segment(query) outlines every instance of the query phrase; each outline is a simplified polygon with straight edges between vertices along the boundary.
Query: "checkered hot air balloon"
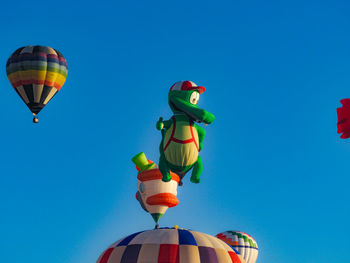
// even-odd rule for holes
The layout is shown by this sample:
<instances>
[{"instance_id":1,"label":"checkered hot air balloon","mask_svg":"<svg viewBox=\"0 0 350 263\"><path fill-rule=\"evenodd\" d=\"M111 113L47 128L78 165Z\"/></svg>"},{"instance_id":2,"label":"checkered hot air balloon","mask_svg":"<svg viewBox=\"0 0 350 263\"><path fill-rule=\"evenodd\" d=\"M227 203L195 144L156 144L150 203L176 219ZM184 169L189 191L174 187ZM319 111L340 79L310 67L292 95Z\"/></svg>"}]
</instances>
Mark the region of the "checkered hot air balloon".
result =
<instances>
[{"instance_id":1,"label":"checkered hot air balloon","mask_svg":"<svg viewBox=\"0 0 350 263\"><path fill-rule=\"evenodd\" d=\"M258 246L256 241L249 235L245 233L238 231L228 231L220 233L215 236L225 242L245 259L247 263L255 263L257 259L258 253Z\"/></svg>"},{"instance_id":2,"label":"checkered hot air balloon","mask_svg":"<svg viewBox=\"0 0 350 263\"><path fill-rule=\"evenodd\" d=\"M103 252L96 263L186 263L246 263L242 257L236 254L233 249L224 242L217 238L206 234L190 230L175 228L160 228L158 229L142 231L128 236L116 242Z\"/></svg>"},{"instance_id":3,"label":"checkered hot air balloon","mask_svg":"<svg viewBox=\"0 0 350 263\"><path fill-rule=\"evenodd\" d=\"M7 62L6 67L7 75L10 82L15 90L33 114L34 116L33 122L37 123L38 119L36 116L62 87L66 79L68 71L67 62L60 52L52 48L44 46L28 46L17 49L10 57Z\"/></svg>"}]
</instances>

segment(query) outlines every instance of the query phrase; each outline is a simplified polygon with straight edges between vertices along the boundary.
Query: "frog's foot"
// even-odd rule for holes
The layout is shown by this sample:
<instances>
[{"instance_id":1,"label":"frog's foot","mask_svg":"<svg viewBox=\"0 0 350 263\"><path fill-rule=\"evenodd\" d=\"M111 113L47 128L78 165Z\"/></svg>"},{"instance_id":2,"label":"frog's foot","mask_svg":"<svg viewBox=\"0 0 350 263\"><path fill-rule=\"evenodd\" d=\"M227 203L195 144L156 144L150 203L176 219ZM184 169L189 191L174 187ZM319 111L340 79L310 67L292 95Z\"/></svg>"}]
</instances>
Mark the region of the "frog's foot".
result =
<instances>
[{"instance_id":1,"label":"frog's foot","mask_svg":"<svg viewBox=\"0 0 350 263\"><path fill-rule=\"evenodd\" d=\"M163 175L162 180L162 181L167 182L171 181L171 177L170 173Z\"/></svg>"},{"instance_id":2,"label":"frog's foot","mask_svg":"<svg viewBox=\"0 0 350 263\"><path fill-rule=\"evenodd\" d=\"M200 183L200 178L192 175L190 179L191 182L194 183Z\"/></svg>"},{"instance_id":3,"label":"frog's foot","mask_svg":"<svg viewBox=\"0 0 350 263\"><path fill-rule=\"evenodd\" d=\"M198 158L196 162L193 167L192 174L190 180L193 183L199 183L200 181L200 176L202 172L203 168L202 160L200 156L198 156Z\"/></svg>"}]
</instances>

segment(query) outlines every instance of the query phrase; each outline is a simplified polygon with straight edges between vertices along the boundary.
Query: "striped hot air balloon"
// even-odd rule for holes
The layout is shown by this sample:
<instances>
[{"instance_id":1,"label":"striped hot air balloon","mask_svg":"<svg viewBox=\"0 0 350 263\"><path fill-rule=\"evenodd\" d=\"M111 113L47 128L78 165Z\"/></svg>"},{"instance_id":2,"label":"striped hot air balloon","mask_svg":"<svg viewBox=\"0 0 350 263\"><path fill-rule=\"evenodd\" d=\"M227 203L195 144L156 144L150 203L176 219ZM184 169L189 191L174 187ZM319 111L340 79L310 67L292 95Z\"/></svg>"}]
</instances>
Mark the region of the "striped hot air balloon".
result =
<instances>
[{"instance_id":1,"label":"striped hot air balloon","mask_svg":"<svg viewBox=\"0 0 350 263\"><path fill-rule=\"evenodd\" d=\"M217 234L216 237L222 240L228 244L232 248L237 252L245 259L247 263L255 263L257 259L258 253L258 247L257 243L254 239L254 238L247 234L243 232L237 231L228 231Z\"/></svg>"},{"instance_id":2,"label":"striped hot air balloon","mask_svg":"<svg viewBox=\"0 0 350 263\"><path fill-rule=\"evenodd\" d=\"M242 257L236 254L233 249L224 242L217 238L206 234L190 230L175 228L160 228L158 229L142 231L128 236L118 241L113 244L103 252L96 263L185 263L246 263Z\"/></svg>"},{"instance_id":3,"label":"striped hot air balloon","mask_svg":"<svg viewBox=\"0 0 350 263\"><path fill-rule=\"evenodd\" d=\"M60 52L52 48L44 46L28 46L17 49L10 57L7 62L6 67L7 75L10 82L15 90L33 114L34 118L33 121L38 123L38 119L36 116L62 87L66 79L68 71L67 62Z\"/></svg>"}]
</instances>

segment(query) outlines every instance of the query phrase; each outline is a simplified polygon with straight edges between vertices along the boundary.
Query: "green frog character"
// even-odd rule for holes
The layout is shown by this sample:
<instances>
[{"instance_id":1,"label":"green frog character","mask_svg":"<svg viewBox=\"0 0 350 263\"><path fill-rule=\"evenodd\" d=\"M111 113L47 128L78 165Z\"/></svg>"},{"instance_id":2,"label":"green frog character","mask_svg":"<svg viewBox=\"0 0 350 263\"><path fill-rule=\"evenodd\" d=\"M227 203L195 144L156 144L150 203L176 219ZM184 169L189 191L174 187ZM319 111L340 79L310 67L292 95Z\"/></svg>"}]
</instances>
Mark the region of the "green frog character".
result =
<instances>
[{"instance_id":1,"label":"green frog character","mask_svg":"<svg viewBox=\"0 0 350 263\"><path fill-rule=\"evenodd\" d=\"M211 124L215 118L213 114L205 110L201 109L197 106L200 94L204 92L205 88L197 85L191 81L178 81L170 89L168 96L168 102L171 109L174 114L170 120L163 121L163 118L160 118L155 127L162 132L162 140L160 146L160 152L159 169L163 176L162 180L166 182L171 181L169 170L179 175L181 180L189 170L192 169L191 182L196 183L200 183L200 176L203 169L202 160L198 153L202 148L205 135L205 130L200 126L195 123ZM178 184L182 186L182 181Z\"/></svg>"}]
</instances>

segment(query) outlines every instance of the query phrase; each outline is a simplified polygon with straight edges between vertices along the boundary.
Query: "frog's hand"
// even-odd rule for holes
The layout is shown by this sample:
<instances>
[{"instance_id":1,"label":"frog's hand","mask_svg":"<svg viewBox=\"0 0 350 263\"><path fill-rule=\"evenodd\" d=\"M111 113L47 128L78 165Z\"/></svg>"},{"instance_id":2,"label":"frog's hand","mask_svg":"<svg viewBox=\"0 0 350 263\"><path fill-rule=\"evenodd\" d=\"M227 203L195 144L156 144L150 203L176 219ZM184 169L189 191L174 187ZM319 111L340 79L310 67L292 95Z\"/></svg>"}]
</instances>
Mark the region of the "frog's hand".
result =
<instances>
[{"instance_id":1,"label":"frog's hand","mask_svg":"<svg viewBox=\"0 0 350 263\"><path fill-rule=\"evenodd\" d=\"M210 124L215 120L215 116L211 113L207 111L204 111L203 116L203 122L206 124Z\"/></svg>"},{"instance_id":2,"label":"frog's hand","mask_svg":"<svg viewBox=\"0 0 350 263\"><path fill-rule=\"evenodd\" d=\"M158 130L162 130L164 127L163 119L164 118L160 117L156 124L157 131Z\"/></svg>"}]
</instances>

